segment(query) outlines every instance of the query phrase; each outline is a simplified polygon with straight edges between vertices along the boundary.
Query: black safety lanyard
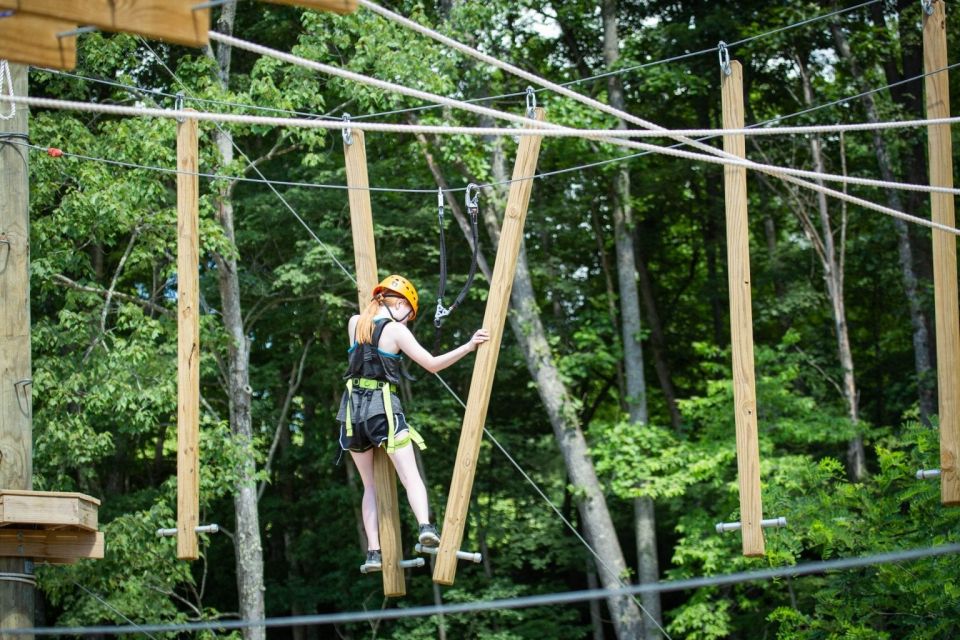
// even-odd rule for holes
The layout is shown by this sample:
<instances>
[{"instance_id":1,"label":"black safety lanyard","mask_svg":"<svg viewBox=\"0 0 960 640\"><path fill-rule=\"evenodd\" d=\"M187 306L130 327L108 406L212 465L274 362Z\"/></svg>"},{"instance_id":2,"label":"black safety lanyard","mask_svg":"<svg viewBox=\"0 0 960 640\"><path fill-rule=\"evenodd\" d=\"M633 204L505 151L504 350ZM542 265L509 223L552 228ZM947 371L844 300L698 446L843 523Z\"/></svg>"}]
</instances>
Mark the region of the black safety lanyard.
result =
<instances>
[{"instance_id":1,"label":"black safety lanyard","mask_svg":"<svg viewBox=\"0 0 960 640\"><path fill-rule=\"evenodd\" d=\"M438 189L438 217L440 241L440 278L438 290L437 306L434 319L434 324L436 328L436 342L439 343L440 328L444 318L450 315L465 299L474 278L478 264L478 209L479 189L476 184L470 183L466 188L465 205L470 219L471 227L472 257L467 280L452 304L448 308L443 305L447 276L447 261L444 228L444 198L442 190Z\"/></svg>"}]
</instances>

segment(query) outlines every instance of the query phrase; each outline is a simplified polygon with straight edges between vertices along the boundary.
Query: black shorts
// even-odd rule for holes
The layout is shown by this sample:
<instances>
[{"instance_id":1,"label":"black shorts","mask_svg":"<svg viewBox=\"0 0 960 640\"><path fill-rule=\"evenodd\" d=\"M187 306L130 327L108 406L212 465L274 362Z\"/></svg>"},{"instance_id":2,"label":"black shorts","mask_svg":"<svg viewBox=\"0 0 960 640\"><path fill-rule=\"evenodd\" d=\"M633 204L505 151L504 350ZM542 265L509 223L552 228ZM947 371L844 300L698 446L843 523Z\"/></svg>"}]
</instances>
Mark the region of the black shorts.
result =
<instances>
[{"instance_id":1,"label":"black shorts","mask_svg":"<svg viewBox=\"0 0 960 640\"><path fill-rule=\"evenodd\" d=\"M346 423L340 423L339 441L341 449L357 452L364 452L376 446L385 446L388 440L389 425L385 414L378 414L363 422L354 421L352 425L352 436L346 436ZM402 413L395 413L395 429L394 442L396 448L401 448L410 443L409 428Z\"/></svg>"}]
</instances>

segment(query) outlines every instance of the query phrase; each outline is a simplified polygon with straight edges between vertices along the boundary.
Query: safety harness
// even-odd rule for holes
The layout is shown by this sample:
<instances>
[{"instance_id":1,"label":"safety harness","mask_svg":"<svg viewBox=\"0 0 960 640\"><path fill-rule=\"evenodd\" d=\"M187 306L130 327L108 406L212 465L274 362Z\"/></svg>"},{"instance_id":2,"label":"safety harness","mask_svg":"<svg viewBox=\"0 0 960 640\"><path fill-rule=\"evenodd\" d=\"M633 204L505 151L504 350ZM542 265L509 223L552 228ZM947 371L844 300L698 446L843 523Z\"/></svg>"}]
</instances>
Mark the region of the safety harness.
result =
<instances>
[{"instance_id":1,"label":"safety harness","mask_svg":"<svg viewBox=\"0 0 960 640\"><path fill-rule=\"evenodd\" d=\"M386 452L392 453L406 445L410 439L422 450L427 449L424 440L416 430L408 424L407 434L398 440L396 433L396 418L393 409L392 394L396 392L396 385L388 381L359 376L349 376L346 381L348 397L345 415L345 432L347 437L352 437L354 418L359 422L365 422L368 418L369 404L375 392L382 393L384 411L388 424ZM386 322L378 324L370 343L355 346L359 348L368 348L379 351L378 347L379 339ZM382 362L376 362L371 354L363 353L360 357L375 369L381 369L386 378L389 374ZM353 410L355 393L357 402L357 416ZM366 373L372 369L366 367ZM354 367L347 374L353 373Z\"/></svg>"}]
</instances>

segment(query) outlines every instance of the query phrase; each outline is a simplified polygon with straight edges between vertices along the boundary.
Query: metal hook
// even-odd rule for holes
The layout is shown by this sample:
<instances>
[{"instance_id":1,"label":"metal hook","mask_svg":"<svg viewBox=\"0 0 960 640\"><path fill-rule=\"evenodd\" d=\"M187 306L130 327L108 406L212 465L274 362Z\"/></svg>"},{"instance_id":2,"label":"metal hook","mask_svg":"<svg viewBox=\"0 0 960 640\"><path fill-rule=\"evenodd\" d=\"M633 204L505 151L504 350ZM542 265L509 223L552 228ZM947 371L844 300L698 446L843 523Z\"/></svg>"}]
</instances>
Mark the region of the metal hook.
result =
<instances>
[{"instance_id":1,"label":"metal hook","mask_svg":"<svg viewBox=\"0 0 960 640\"><path fill-rule=\"evenodd\" d=\"M10 254L12 250L12 246L9 240L5 238L0 238L0 245L6 245L6 250L2 267L0 267L0 274L4 273L8 265Z\"/></svg>"},{"instance_id":2,"label":"metal hook","mask_svg":"<svg viewBox=\"0 0 960 640\"><path fill-rule=\"evenodd\" d=\"M526 88L526 113L528 118L535 118L535 110L537 106L535 91L531 85Z\"/></svg>"},{"instance_id":3,"label":"metal hook","mask_svg":"<svg viewBox=\"0 0 960 640\"><path fill-rule=\"evenodd\" d=\"M30 411L29 413L30 403L26 391L27 387L32 386L32 379L23 379L14 382L15 393L18 405L21 411L26 417L30 417ZM26 409L24 406L21 396L26 400Z\"/></svg>"},{"instance_id":4,"label":"metal hook","mask_svg":"<svg viewBox=\"0 0 960 640\"><path fill-rule=\"evenodd\" d=\"M732 75L732 68L731 68L729 51L726 43L721 40L718 44L718 56L721 69L726 76Z\"/></svg>"},{"instance_id":5,"label":"metal hook","mask_svg":"<svg viewBox=\"0 0 960 640\"><path fill-rule=\"evenodd\" d=\"M921 0L921 6L926 15L933 15L934 10L933 7L933 0Z\"/></svg>"},{"instance_id":6,"label":"metal hook","mask_svg":"<svg viewBox=\"0 0 960 640\"><path fill-rule=\"evenodd\" d=\"M467 186L465 196L465 207L474 214L478 208L479 188L475 183L469 183ZM471 190L473 190L473 196L471 199Z\"/></svg>"},{"instance_id":7,"label":"metal hook","mask_svg":"<svg viewBox=\"0 0 960 640\"><path fill-rule=\"evenodd\" d=\"M344 144L348 146L353 144L353 140L352 133L349 127L345 127L342 131L342 135ZM350 114L345 112L342 117L343 122L350 122Z\"/></svg>"}]
</instances>

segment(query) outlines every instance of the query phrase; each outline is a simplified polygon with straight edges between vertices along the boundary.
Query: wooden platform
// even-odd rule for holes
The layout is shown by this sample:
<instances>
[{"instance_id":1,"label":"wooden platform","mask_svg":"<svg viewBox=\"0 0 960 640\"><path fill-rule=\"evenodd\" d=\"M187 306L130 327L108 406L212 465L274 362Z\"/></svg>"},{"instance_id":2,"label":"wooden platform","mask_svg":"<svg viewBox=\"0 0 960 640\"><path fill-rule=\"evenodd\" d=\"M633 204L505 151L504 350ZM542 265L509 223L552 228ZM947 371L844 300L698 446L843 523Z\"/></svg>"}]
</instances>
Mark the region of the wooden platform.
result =
<instances>
[{"instance_id":1,"label":"wooden platform","mask_svg":"<svg viewBox=\"0 0 960 640\"><path fill-rule=\"evenodd\" d=\"M0 490L0 556L15 557L27 557L51 563L70 563L80 558L104 558L104 535L97 531L99 500L81 493L10 490Z\"/></svg>"}]
</instances>

